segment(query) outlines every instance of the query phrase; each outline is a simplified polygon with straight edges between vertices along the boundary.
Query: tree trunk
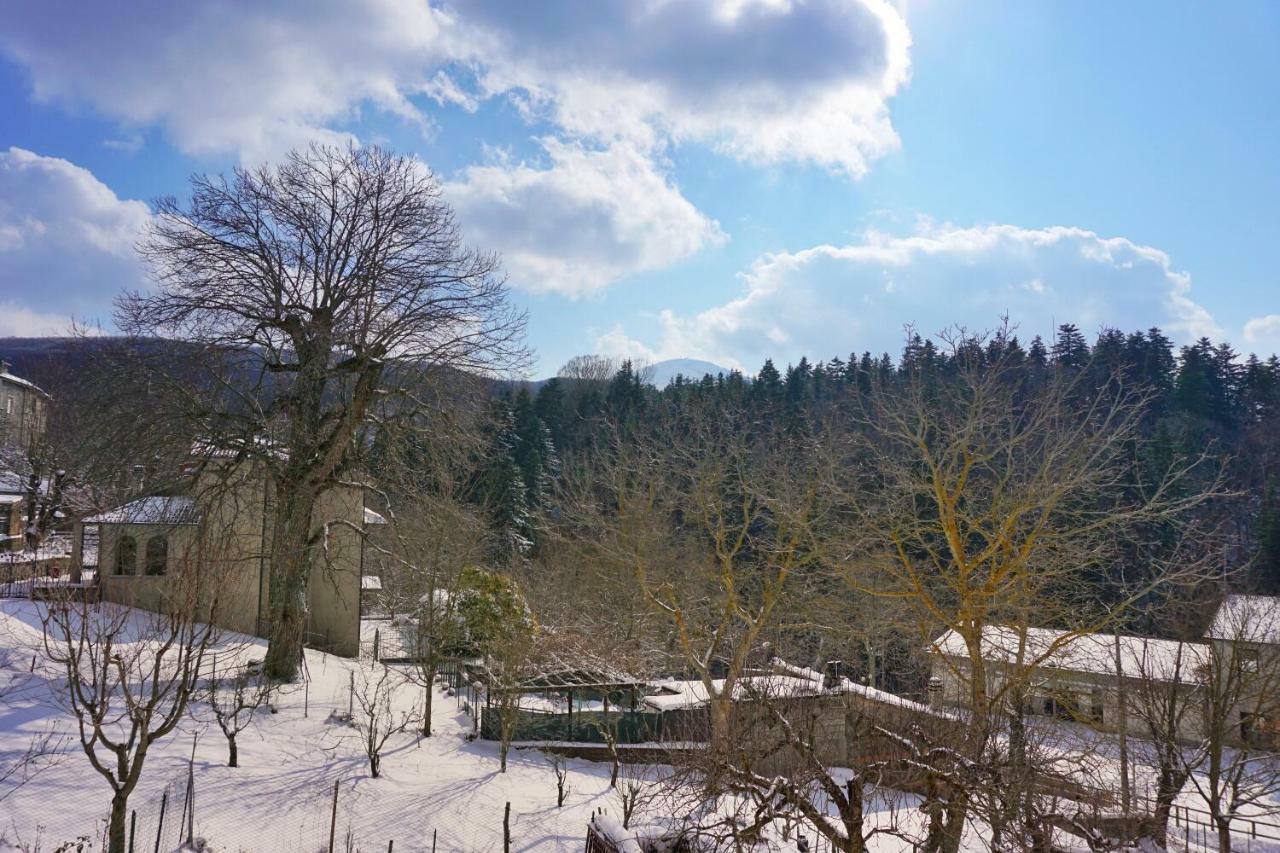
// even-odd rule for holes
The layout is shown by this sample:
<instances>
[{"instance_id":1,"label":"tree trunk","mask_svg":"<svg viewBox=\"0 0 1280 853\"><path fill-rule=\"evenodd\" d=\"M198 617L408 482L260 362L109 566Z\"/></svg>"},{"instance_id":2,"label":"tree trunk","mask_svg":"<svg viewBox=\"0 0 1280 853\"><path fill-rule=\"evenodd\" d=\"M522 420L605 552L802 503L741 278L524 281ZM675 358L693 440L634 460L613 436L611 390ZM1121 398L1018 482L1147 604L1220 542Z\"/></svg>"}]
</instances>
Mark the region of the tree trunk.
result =
<instances>
[{"instance_id":1,"label":"tree trunk","mask_svg":"<svg viewBox=\"0 0 1280 853\"><path fill-rule=\"evenodd\" d=\"M127 841L126 834L128 810L127 803L127 795L117 793L112 799L108 831L107 853L125 853Z\"/></svg>"},{"instance_id":2,"label":"tree trunk","mask_svg":"<svg viewBox=\"0 0 1280 853\"><path fill-rule=\"evenodd\" d=\"M228 767L238 767L238 753L236 739L234 735L228 737L228 746L229 754Z\"/></svg>"},{"instance_id":3,"label":"tree trunk","mask_svg":"<svg viewBox=\"0 0 1280 853\"><path fill-rule=\"evenodd\" d=\"M1223 825L1220 821L1217 829L1219 853L1231 853L1232 849L1232 844L1229 825Z\"/></svg>"},{"instance_id":4,"label":"tree trunk","mask_svg":"<svg viewBox=\"0 0 1280 853\"><path fill-rule=\"evenodd\" d=\"M432 736L431 720L433 703L433 689L436 672L436 668L434 665L427 668L425 672L424 707L423 723L421 733L424 738Z\"/></svg>"},{"instance_id":5,"label":"tree trunk","mask_svg":"<svg viewBox=\"0 0 1280 853\"><path fill-rule=\"evenodd\" d=\"M306 615L306 595L310 572L310 554L309 541L317 495L314 491L286 476L278 483L273 523L273 535L270 550L270 637L264 664L265 675L276 681L291 682L296 679L303 646Z\"/></svg>"}]
</instances>

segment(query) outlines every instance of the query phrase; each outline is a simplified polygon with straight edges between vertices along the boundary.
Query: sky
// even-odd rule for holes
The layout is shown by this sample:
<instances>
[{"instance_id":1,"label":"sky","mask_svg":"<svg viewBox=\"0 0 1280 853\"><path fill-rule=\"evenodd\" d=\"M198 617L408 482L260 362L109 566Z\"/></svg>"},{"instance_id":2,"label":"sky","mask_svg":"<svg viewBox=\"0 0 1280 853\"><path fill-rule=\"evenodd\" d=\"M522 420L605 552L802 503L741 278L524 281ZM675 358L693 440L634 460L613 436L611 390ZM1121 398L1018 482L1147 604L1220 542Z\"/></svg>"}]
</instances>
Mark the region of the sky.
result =
<instances>
[{"instance_id":1,"label":"sky","mask_svg":"<svg viewBox=\"0 0 1280 853\"><path fill-rule=\"evenodd\" d=\"M112 300L121 290L151 287L133 248L156 197L185 194L189 176L270 161L311 140L381 144L417 157L436 174L470 244L500 253L514 303L527 310L532 376L548 376L573 355L596 353L648 361L689 356L754 373L762 363L900 351L906 328L931 336L956 326L982 332L1008 316L1023 340L1070 322L1084 330L1161 328L1179 344L1206 336L1264 356L1280 350L1280 273L1273 258L1280 224L1280 5L1262 0L1226 3L976 0L367 0L209 0L82 3L50 0L11 7L0 33L0 336L59 334L74 320L111 327Z\"/></svg>"}]
</instances>

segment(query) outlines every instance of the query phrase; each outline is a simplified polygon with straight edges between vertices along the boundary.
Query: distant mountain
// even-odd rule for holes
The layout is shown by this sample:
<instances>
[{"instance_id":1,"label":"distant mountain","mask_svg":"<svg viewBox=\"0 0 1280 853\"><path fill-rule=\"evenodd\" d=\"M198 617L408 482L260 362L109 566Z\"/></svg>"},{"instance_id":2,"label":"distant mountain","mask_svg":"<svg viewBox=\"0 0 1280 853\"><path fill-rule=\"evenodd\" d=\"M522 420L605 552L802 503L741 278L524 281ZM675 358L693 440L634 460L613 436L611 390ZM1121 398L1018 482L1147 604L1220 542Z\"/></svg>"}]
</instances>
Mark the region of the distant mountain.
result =
<instances>
[{"instance_id":1,"label":"distant mountain","mask_svg":"<svg viewBox=\"0 0 1280 853\"><path fill-rule=\"evenodd\" d=\"M678 375L683 375L684 379L699 380L705 375L709 374L714 377L718 374L729 374L728 369L707 361L683 358L660 361L648 366L646 372L649 376L649 383L660 389L665 387Z\"/></svg>"}]
</instances>

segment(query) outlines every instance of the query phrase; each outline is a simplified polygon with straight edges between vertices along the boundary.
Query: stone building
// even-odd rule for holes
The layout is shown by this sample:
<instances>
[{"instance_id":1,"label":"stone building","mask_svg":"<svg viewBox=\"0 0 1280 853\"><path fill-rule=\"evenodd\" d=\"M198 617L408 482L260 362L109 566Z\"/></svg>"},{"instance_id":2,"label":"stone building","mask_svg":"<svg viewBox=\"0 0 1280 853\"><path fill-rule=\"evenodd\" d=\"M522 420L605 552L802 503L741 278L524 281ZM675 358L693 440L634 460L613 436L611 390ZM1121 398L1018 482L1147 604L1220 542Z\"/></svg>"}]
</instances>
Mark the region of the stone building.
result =
<instances>
[{"instance_id":1,"label":"stone building","mask_svg":"<svg viewBox=\"0 0 1280 853\"><path fill-rule=\"evenodd\" d=\"M275 489L259 463L204 460L204 464L194 465L182 493L141 497L122 506L78 521L73 543L81 544L85 525L98 527L98 582L103 599L153 610L180 589L203 585L203 595L217 591L219 605L214 621L226 629L263 637L269 633L271 514ZM356 656L359 650L361 590L366 548L363 528L378 518L365 509L363 491L355 486L329 489L320 499L313 524L323 532L323 546L317 549L306 591L307 612L306 643L342 656ZM72 566L80 564L80 553L75 553Z\"/></svg>"},{"instance_id":2,"label":"stone building","mask_svg":"<svg viewBox=\"0 0 1280 853\"><path fill-rule=\"evenodd\" d=\"M9 444L27 447L43 435L47 422L50 395L29 381L13 374L10 362L0 359L0 445Z\"/></svg>"}]
</instances>

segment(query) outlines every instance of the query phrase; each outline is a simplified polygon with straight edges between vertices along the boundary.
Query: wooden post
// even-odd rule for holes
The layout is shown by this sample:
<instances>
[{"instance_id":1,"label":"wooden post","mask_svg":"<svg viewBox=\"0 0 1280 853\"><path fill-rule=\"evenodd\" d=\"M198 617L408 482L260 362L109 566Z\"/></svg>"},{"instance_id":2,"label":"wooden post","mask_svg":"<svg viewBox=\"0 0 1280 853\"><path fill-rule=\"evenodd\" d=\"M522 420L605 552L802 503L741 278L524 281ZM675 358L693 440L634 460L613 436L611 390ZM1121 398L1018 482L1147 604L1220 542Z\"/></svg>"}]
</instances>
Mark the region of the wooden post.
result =
<instances>
[{"instance_id":1,"label":"wooden post","mask_svg":"<svg viewBox=\"0 0 1280 853\"><path fill-rule=\"evenodd\" d=\"M380 629L375 629L375 634L373 644L373 662L376 663L380 660Z\"/></svg>"},{"instance_id":2,"label":"wooden post","mask_svg":"<svg viewBox=\"0 0 1280 853\"><path fill-rule=\"evenodd\" d=\"M189 767L188 790L189 807L187 817L187 846L193 846L194 836L194 779L193 762Z\"/></svg>"},{"instance_id":3,"label":"wooden post","mask_svg":"<svg viewBox=\"0 0 1280 853\"><path fill-rule=\"evenodd\" d=\"M309 679L304 680L304 718L308 717L309 703Z\"/></svg>"},{"instance_id":4,"label":"wooden post","mask_svg":"<svg viewBox=\"0 0 1280 853\"><path fill-rule=\"evenodd\" d=\"M154 853L159 853L160 849L165 814L167 807L167 802L168 788L166 787L162 794L162 799L160 812L154 849Z\"/></svg>"},{"instance_id":5,"label":"wooden post","mask_svg":"<svg viewBox=\"0 0 1280 853\"><path fill-rule=\"evenodd\" d=\"M393 853L394 847L394 839L390 839L388 843L387 853Z\"/></svg>"},{"instance_id":6,"label":"wooden post","mask_svg":"<svg viewBox=\"0 0 1280 853\"><path fill-rule=\"evenodd\" d=\"M510 853L511 847L510 822L510 803L508 800L505 804L503 826L503 847L504 853Z\"/></svg>"},{"instance_id":7,"label":"wooden post","mask_svg":"<svg viewBox=\"0 0 1280 853\"><path fill-rule=\"evenodd\" d=\"M433 828L432 839L432 853L436 853L436 840L437 830Z\"/></svg>"},{"instance_id":8,"label":"wooden post","mask_svg":"<svg viewBox=\"0 0 1280 853\"><path fill-rule=\"evenodd\" d=\"M348 718L353 720L354 714L354 671L349 672L349 705Z\"/></svg>"},{"instance_id":9,"label":"wooden post","mask_svg":"<svg viewBox=\"0 0 1280 853\"><path fill-rule=\"evenodd\" d=\"M128 847L129 853L134 853L135 846L137 814L136 809L131 811L129 838L129 843Z\"/></svg>"},{"instance_id":10,"label":"wooden post","mask_svg":"<svg viewBox=\"0 0 1280 853\"><path fill-rule=\"evenodd\" d=\"M335 779L332 798L331 819L331 824L328 848L328 853L333 853L336 828L336 818L338 798L339 780Z\"/></svg>"}]
</instances>

